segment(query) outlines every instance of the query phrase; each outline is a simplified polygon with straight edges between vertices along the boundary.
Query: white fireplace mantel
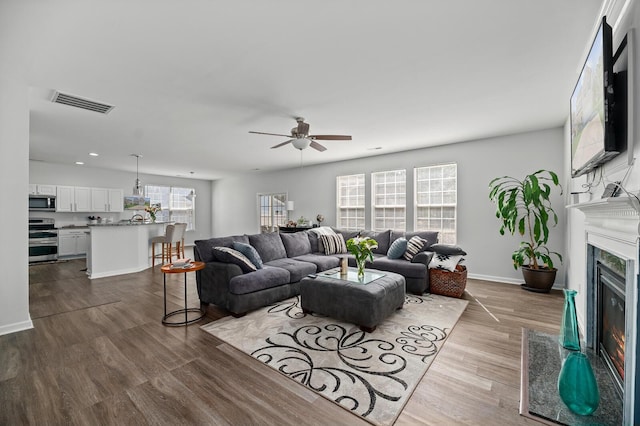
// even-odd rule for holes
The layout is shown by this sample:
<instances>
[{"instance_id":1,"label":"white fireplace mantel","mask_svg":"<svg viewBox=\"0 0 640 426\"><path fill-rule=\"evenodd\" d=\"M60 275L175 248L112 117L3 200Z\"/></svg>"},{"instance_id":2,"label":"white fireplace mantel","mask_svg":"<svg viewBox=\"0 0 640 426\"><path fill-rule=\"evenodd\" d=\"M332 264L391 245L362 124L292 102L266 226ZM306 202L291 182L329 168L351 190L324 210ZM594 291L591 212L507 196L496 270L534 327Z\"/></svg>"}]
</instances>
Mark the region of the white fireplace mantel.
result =
<instances>
[{"instance_id":1,"label":"white fireplace mantel","mask_svg":"<svg viewBox=\"0 0 640 426\"><path fill-rule=\"evenodd\" d=\"M585 224L591 228L607 230L609 235L621 233L626 241L635 241L640 233L640 216L638 211L640 210L640 202L629 197L611 197L567 206L567 208L575 208L581 211L585 214Z\"/></svg>"}]
</instances>

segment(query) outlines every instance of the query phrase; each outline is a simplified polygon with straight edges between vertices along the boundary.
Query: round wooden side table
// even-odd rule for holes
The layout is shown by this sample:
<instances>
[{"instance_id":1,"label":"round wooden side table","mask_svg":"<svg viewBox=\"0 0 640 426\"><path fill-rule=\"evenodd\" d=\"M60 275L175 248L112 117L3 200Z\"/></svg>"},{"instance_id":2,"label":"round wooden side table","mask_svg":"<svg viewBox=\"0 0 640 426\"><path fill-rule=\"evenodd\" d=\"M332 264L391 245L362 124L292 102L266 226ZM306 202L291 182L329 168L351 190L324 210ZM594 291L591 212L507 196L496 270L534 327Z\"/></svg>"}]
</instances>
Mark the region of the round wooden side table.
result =
<instances>
[{"instance_id":1,"label":"round wooden side table","mask_svg":"<svg viewBox=\"0 0 640 426\"><path fill-rule=\"evenodd\" d=\"M164 315L161 323L168 326L182 326L194 323L200 320L205 316L205 312L200 308L187 308L187 273L197 271L205 268L205 262L193 261L188 267L174 267L173 264L166 264L161 267L161 272L163 273L164 295ZM167 274L175 274L178 273L184 273L184 308L167 313L166 280ZM184 321L178 322L169 322L168 320L171 316L184 314ZM202 314L196 318L189 320L188 315L189 312L197 312Z\"/></svg>"}]
</instances>

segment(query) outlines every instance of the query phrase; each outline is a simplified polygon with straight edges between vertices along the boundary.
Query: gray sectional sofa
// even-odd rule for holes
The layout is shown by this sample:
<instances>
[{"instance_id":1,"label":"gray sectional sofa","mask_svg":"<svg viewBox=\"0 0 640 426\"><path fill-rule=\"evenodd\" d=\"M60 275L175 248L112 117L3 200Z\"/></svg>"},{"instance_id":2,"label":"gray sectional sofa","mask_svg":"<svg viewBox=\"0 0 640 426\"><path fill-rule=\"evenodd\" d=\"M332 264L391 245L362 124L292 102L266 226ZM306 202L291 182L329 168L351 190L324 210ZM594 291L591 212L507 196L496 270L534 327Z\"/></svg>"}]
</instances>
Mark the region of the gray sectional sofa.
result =
<instances>
[{"instance_id":1,"label":"gray sectional sofa","mask_svg":"<svg viewBox=\"0 0 640 426\"><path fill-rule=\"evenodd\" d=\"M299 281L308 274L319 273L339 266L340 258L347 257L350 266L355 266L355 258L349 254L325 255L319 236L312 230L294 233L273 233L231 236L195 241L194 255L195 259L206 263L205 268L196 272L197 287L201 304L214 304L229 311L233 316L241 316L250 311L299 294ZM437 242L438 233L433 231L412 232L406 233L388 230L380 232L366 231L346 231L334 229L337 233L342 233L345 241L359 235L374 238L378 243L378 248L374 250L374 262L367 262L367 268L398 273L405 277L407 291L416 294L421 294L429 290L429 278L428 265L433 255L428 248ZM224 247L233 248L234 243L248 244L255 249L263 265L260 269L249 271L244 270L237 264L221 260L216 247ZM409 239L416 234L427 241L421 252L410 261L403 259L391 259L387 257L387 252L392 242L401 237Z\"/></svg>"}]
</instances>

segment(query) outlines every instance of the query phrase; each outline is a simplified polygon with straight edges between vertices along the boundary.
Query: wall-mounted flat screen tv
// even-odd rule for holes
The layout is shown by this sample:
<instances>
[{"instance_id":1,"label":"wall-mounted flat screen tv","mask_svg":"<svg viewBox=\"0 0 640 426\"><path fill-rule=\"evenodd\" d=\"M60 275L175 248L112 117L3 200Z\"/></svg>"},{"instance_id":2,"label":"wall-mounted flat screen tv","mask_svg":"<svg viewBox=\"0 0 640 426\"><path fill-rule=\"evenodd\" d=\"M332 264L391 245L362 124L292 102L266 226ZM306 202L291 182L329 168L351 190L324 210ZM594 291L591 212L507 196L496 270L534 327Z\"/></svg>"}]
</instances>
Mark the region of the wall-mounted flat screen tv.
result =
<instances>
[{"instance_id":1,"label":"wall-mounted flat screen tv","mask_svg":"<svg viewBox=\"0 0 640 426\"><path fill-rule=\"evenodd\" d=\"M571 173L573 178L589 172L616 155L620 153L616 140L613 122L614 88L612 30L603 16L602 21L570 100L571 140Z\"/></svg>"}]
</instances>

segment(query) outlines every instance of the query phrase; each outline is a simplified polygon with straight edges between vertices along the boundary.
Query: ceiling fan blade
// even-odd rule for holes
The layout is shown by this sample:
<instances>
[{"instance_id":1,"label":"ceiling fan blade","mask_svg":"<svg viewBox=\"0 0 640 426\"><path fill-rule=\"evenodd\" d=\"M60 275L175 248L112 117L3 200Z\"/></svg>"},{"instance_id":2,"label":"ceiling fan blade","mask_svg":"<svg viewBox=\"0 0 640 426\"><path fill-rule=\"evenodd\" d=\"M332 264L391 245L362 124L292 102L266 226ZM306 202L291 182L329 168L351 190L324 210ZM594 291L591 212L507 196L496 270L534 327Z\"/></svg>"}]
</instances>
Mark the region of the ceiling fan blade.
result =
<instances>
[{"instance_id":1,"label":"ceiling fan blade","mask_svg":"<svg viewBox=\"0 0 640 426\"><path fill-rule=\"evenodd\" d=\"M259 132L253 131L249 131L249 133L255 134L268 135L284 137L291 137L291 135L279 134L271 133Z\"/></svg>"},{"instance_id":2,"label":"ceiling fan blade","mask_svg":"<svg viewBox=\"0 0 640 426\"><path fill-rule=\"evenodd\" d=\"M346 135L310 135L307 137L317 140L352 140L352 136Z\"/></svg>"},{"instance_id":3,"label":"ceiling fan blade","mask_svg":"<svg viewBox=\"0 0 640 426\"><path fill-rule=\"evenodd\" d=\"M326 149L327 148L317 142L312 140L310 143L310 147L311 147L321 152L325 151Z\"/></svg>"},{"instance_id":4,"label":"ceiling fan blade","mask_svg":"<svg viewBox=\"0 0 640 426\"><path fill-rule=\"evenodd\" d=\"M279 148L280 147L288 144L292 142L293 140L294 139L289 139L291 140L288 140L279 144L272 146L271 149Z\"/></svg>"}]
</instances>

